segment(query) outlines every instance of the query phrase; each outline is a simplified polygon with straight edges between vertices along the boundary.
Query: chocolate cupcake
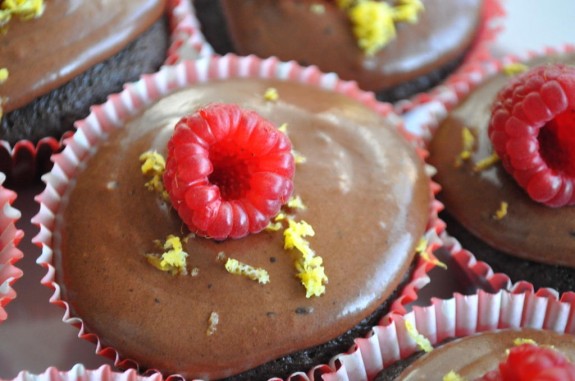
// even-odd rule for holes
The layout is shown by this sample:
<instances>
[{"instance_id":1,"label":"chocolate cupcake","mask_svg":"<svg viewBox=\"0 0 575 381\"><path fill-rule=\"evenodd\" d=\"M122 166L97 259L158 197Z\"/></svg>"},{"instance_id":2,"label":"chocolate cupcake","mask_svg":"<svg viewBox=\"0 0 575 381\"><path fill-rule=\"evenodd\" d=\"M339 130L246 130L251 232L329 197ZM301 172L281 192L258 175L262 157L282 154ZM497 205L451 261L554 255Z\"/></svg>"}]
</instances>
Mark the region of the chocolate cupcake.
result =
<instances>
[{"instance_id":1,"label":"chocolate cupcake","mask_svg":"<svg viewBox=\"0 0 575 381\"><path fill-rule=\"evenodd\" d=\"M170 43L170 31L181 30L183 15L175 12L179 2L153 1L126 1L120 5L102 1L80 2L47 0L34 16L24 21L14 15L3 27L3 32L0 38L0 68L6 76L0 85L0 92L2 115L0 122L0 139L3 143L0 162L0 170L6 173L9 182L28 182L52 166L48 159L51 153L60 148L60 139L73 129L73 122L87 116L92 105L104 102L109 94L120 91L124 83L138 79L142 74L155 72L165 60L175 61L177 54L175 49L167 50ZM173 39L174 45L181 36Z\"/></svg>"},{"instance_id":2,"label":"chocolate cupcake","mask_svg":"<svg viewBox=\"0 0 575 381\"><path fill-rule=\"evenodd\" d=\"M400 6L390 1L335 1L325 0L312 2L264 0L253 1L205 0L192 0L195 10L206 39L218 54L233 52L243 55L252 54L262 57L275 56L283 60L295 60L304 65L315 65L325 72L335 72L343 79L357 81L361 89L376 92L378 99L393 102L411 97L440 83L464 63L472 63L488 52L484 49L485 42L493 37L494 31L488 20L501 13L497 1L472 0L445 2L431 0L403 2Z\"/></svg>"},{"instance_id":3,"label":"chocolate cupcake","mask_svg":"<svg viewBox=\"0 0 575 381\"><path fill-rule=\"evenodd\" d=\"M391 106L377 103L372 96L331 75L270 59L261 61L254 57L227 56L220 58L209 58L162 69L159 73L133 85L101 107L94 107L93 116L78 124L80 128L61 155L55 158L55 169L46 177L47 189L38 199L46 208L33 221L52 232L35 238L44 251L39 263L57 271L45 284L58 290L55 298L69 310L72 321L79 322L87 338L98 341L102 352L116 357L118 367L137 365L142 371L160 371L166 376L250 379L293 376L316 375L337 371L326 362L348 350L355 339L375 330L385 312L404 313L403 307L426 282L430 262L414 258L423 238L429 242L426 251L437 247L438 222L429 182L419 155L402 136L399 119L390 112ZM285 124L297 161L292 187L285 178L293 167L291 155L263 159L265 175L250 164L239 166L249 172L236 178L227 164L232 157L253 158L290 148L282 137L264 137L279 130L260 120L261 116L277 127ZM266 213L276 214L275 201L261 201L261 191L268 195L278 188L283 198L293 190L294 199L274 219L269 229L240 238L237 226L267 226ZM144 151L144 167L151 168L163 161L155 155L168 153L162 182L170 197L169 204L156 189L159 177L146 178L140 171L140 157ZM214 171L207 182L188 181L196 162L201 172L213 165ZM247 199L229 196L243 188L244 178L259 179L269 186L250 180ZM218 128L189 127L201 135L192 138L185 126L194 121L218 124ZM205 215L201 200L232 208L229 221L223 206ZM244 121L251 128L250 139L234 123L224 128L217 121ZM197 144L214 144L209 166ZM171 254L158 254L154 241L160 239ZM215 136L234 135L233 143L215 143ZM227 271L246 275L249 279L231 275ZM121 118L113 123L108 116L113 114ZM111 221L124 227L110 228ZM172 327L185 325L184 332ZM170 139L175 123L178 131ZM262 144L246 147L256 140Z\"/></svg>"},{"instance_id":4,"label":"chocolate cupcake","mask_svg":"<svg viewBox=\"0 0 575 381\"><path fill-rule=\"evenodd\" d=\"M482 80L466 94L460 95L461 99L441 121L430 146L430 163L437 168L436 180L441 186L440 198L446 206L447 232L458 240L479 259L486 262L495 271L507 275L514 282L525 280L537 287L551 287L561 292L575 289L575 264L571 254L575 249L574 207L569 205L572 162L569 155L569 128L571 107L559 90L550 95L549 88L560 89L563 84L553 76L552 64L574 65L575 55L569 48L525 60L526 67L549 67L549 74L535 75L531 78L505 74L505 64L498 64L498 72ZM497 93L510 82L523 80L524 93L516 89L512 97ZM492 118L492 106L497 98L499 106L496 117ZM512 113L500 109L501 105L516 105ZM519 137L523 145L504 136ZM496 153L492 140L500 146ZM498 125L487 132L491 118L491 125ZM543 183L536 178L551 180ZM546 188L552 193L542 193Z\"/></svg>"},{"instance_id":5,"label":"chocolate cupcake","mask_svg":"<svg viewBox=\"0 0 575 381\"><path fill-rule=\"evenodd\" d=\"M13 283L22 276L22 271L14 265L18 261L22 258L23 254L17 247L23 236L23 232L15 227L15 223L20 217L20 212L11 206L16 198L15 193L3 187L5 179L4 174L0 173L0 232L2 239L0 242L0 323L7 319L7 313L4 308L8 303L16 297L16 293L12 287Z\"/></svg>"}]
</instances>

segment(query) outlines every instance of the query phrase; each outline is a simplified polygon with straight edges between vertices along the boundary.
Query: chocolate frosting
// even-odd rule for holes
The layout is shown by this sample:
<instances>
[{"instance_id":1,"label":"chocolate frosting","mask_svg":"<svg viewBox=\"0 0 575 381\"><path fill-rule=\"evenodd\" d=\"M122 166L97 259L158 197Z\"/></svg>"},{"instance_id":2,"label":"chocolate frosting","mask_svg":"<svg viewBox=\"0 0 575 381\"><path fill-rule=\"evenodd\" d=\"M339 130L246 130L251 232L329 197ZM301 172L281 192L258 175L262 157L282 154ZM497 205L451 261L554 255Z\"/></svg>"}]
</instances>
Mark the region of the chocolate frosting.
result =
<instances>
[{"instance_id":1,"label":"chocolate frosting","mask_svg":"<svg viewBox=\"0 0 575 381\"><path fill-rule=\"evenodd\" d=\"M414 256L414 249L425 230L430 211L429 182L419 158L388 122L363 105L342 95L287 82L243 79L214 82L180 91L164 98L110 137L87 162L65 198L67 205L60 211L54 237L57 279L74 315L81 317L88 331L96 333L103 344L117 349L121 356L135 359L142 367L160 369L166 374L180 373L187 377L221 378L241 372L284 355L328 341L345 332L371 313L394 291L408 270ZM138 156L153 148L162 153L175 123L181 116L211 102L238 103L247 109L253 109L277 125L288 123L288 134L295 149L306 157L307 161L296 166L295 194L300 196L308 209L296 212L296 219L309 222L317 234L309 239L311 247L323 258L329 282L324 296L306 299L303 287L295 276L294 253L284 250L282 232L264 232L241 239L218 242L197 237L189 240L185 246L189 256L189 268L199 268L199 276L171 276L147 264L145 253L157 252L153 240L163 240L169 234L186 235L187 231L172 209L154 193L145 189ZM228 274L215 257L220 253L269 271L271 283L263 285L242 277ZM281 98L276 102L266 102L262 97L268 87L276 87ZM219 323L213 335L206 335L211 312L219 313Z\"/></svg>"},{"instance_id":2,"label":"chocolate frosting","mask_svg":"<svg viewBox=\"0 0 575 381\"><path fill-rule=\"evenodd\" d=\"M10 21L7 33L0 36L0 68L9 68L9 79L0 86L0 97L4 99L3 108L5 113L21 107L38 97L60 86L95 64L111 57L153 24L163 14L166 0L122 1L113 2L102 0L85 1L79 0L45 0L45 10L41 17L26 21L21 21L16 18Z\"/></svg>"},{"instance_id":3,"label":"chocolate frosting","mask_svg":"<svg viewBox=\"0 0 575 381\"><path fill-rule=\"evenodd\" d=\"M222 0L224 12L227 18L230 35L236 50L240 54L254 54L261 57L276 56L283 60L295 60L303 64L317 65L324 72L335 72L344 79L357 81L360 87L366 90L379 91L421 77L457 59L470 47L478 29L482 11L483 0L459 0L447 2L443 0L423 0L425 10L420 12L418 21L413 24L397 23L397 37L374 56L366 56L358 47L347 15L330 0L313 1L314 5L323 5L325 12L313 12L309 1L277 0Z\"/></svg>"},{"instance_id":4,"label":"chocolate frosting","mask_svg":"<svg viewBox=\"0 0 575 381\"><path fill-rule=\"evenodd\" d=\"M551 346L568 358L571 362L575 362L575 336L556 332L524 328L524 329L513 329L494 331L478 334L455 340L439 347L415 361L395 381L440 380L450 371L454 371L466 380L473 380L482 376L489 371L497 369L498 364L506 359L506 351L514 346L514 339L530 339L535 341L538 345Z\"/></svg>"},{"instance_id":5,"label":"chocolate frosting","mask_svg":"<svg viewBox=\"0 0 575 381\"><path fill-rule=\"evenodd\" d=\"M487 134L491 105L497 93L511 77L504 74L499 74L490 78L475 89L454 109L442 123L430 146L430 163L437 168L436 180L442 187L439 197L444 203L447 211L472 233L493 247L518 257L538 262L575 267L575 207L551 208L532 200L505 170L500 163L479 172L473 171L473 164L491 155L493 151L492 146ZM469 162L458 168L454 165L456 158L463 149L461 136L464 126L477 133L476 148ZM560 62L575 65L575 53L565 55L544 57L531 60L528 65L533 66L549 62ZM502 220L494 220L493 215L503 201L508 203L508 213Z\"/></svg>"}]
</instances>

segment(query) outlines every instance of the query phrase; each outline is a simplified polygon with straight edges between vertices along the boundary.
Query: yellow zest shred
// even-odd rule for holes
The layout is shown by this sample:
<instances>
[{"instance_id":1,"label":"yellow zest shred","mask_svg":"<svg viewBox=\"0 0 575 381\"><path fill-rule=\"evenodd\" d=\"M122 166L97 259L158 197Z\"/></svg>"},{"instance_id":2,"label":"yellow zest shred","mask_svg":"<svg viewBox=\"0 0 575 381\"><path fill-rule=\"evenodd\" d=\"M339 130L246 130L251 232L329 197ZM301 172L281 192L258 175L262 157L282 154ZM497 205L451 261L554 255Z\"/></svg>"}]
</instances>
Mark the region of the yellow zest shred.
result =
<instances>
[{"instance_id":1,"label":"yellow zest shred","mask_svg":"<svg viewBox=\"0 0 575 381\"><path fill-rule=\"evenodd\" d=\"M443 378L443 381L465 381L465 378L464 378L455 372L455 371L452 370L446 374Z\"/></svg>"},{"instance_id":2,"label":"yellow zest shred","mask_svg":"<svg viewBox=\"0 0 575 381\"><path fill-rule=\"evenodd\" d=\"M295 164L302 164L306 162L307 160L305 156L304 156L300 153L294 150L292 150L292 154L294 158Z\"/></svg>"},{"instance_id":3,"label":"yellow zest shred","mask_svg":"<svg viewBox=\"0 0 575 381\"><path fill-rule=\"evenodd\" d=\"M165 251L159 256L156 254L146 254L148 262L159 270L168 272L172 275L179 275L177 274L186 275L187 273L186 262L188 255L183 249L180 238L172 235L169 235L162 247Z\"/></svg>"},{"instance_id":4,"label":"yellow zest shred","mask_svg":"<svg viewBox=\"0 0 575 381\"><path fill-rule=\"evenodd\" d=\"M428 339L424 336L419 333L415 327L409 320L405 320L405 326L408 334L415 342L419 347L423 351L428 353L432 351L433 347Z\"/></svg>"},{"instance_id":5,"label":"yellow zest shred","mask_svg":"<svg viewBox=\"0 0 575 381\"><path fill-rule=\"evenodd\" d=\"M4 83L8 78L9 76L9 72L7 68L0 68L0 84Z\"/></svg>"},{"instance_id":6,"label":"yellow zest shred","mask_svg":"<svg viewBox=\"0 0 575 381\"><path fill-rule=\"evenodd\" d=\"M303 202L300 196L292 196L288 201L286 205L287 205L288 208L295 209L305 210L307 208Z\"/></svg>"},{"instance_id":7,"label":"yellow zest shred","mask_svg":"<svg viewBox=\"0 0 575 381\"><path fill-rule=\"evenodd\" d=\"M310 244L304 237L310 237L315 235L313 228L306 221L297 222L292 219L288 219L289 226L284 231L284 249L288 250L292 249L296 249L303 255L297 259L295 264L297 272L296 276L300 279L306 290L306 298L313 296L320 296L325 293L325 285L328 281L323 264L323 260L320 256L316 256L315 251L311 249Z\"/></svg>"},{"instance_id":8,"label":"yellow zest shred","mask_svg":"<svg viewBox=\"0 0 575 381\"><path fill-rule=\"evenodd\" d=\"M406 22L413 23L417 22L419 13L424 9L421 0L396 0L395 4L391 5L385 2L373 0L337 0L338 7L346 11L352 24L353 32L358 42L358 46L368 55L372 55L387 45L396 35L396 30L395 23L400 22Z\"/></svg>"},{"instance_id":9,"label":"yellow zest shred","mask_svg":"<svg viewBox=\"0 0 575 381\"><path fill-rule=\"evenodd\" d=\"M266 90L264 94L264 99L267 101L274 102L278 100L279 99L279 95L276 88L271 87L267 89Z\"/></svg>"},{"instance_id":10,"label":"yellow zest shred","mask_svg":"<svg viewBox=\"0 0 575 381\"><path fill-rule=\"evenodd\" d=\"M514 339L513 343L515 346L519 346L525 344L529 344L538 345L536 341L532 339L526 338L517 338L515 339Z\"/></svg>"},{"instance_id":11,"label":"yellow zest shred","mask_svg":"<svg viewBox=\"0 0 575 381\"><path fill-rule=\"evenodd\" d=\"M421 238L415 250L420 256L423 260L441 268L447 269L447 265L439 260L435 256L431 251L431 247L428 244L427 239Z\"/></svg>"},{"instance_id":12,"label":"yellow zest shred","mask_svg":"<svg viewBox=\"0 0 575 381\"><path fill-rule=\"evenodd\" d=\"M311 4L310 9L312 13L319 14L324 14L325 12L325 7L323 4L313 3L315 4Z\"/></svg>"},{"instance_id":13,"label":"yellow zest shred","mask_svg":"<svg viewBox=\"0 0 575 381\"><path fill-rule=\"evenodd\" d=\"M512 64L508 64L503 67L503 73L508 76L514 76L522 73L527 71L530 68L526 65L521 63L510 63Z\"/></svg>"},{"instance_id":14,"label":"yellow zest shred","mask_svg":"<svg viewBox=\"0 0 575 381\"><path fill-rule=\"evenodd\" d=\"M476 163L473 170L476 172L479 172L489 168L490 167L495 164L500 160L499 156L495 153L493 153L493 154L483 159Z\"/></svg>"},{"instance_id":15,"label":"yellow zest shred","mask_svg":"<svg viewBox=\"0 0 575 381\"><path fill-rule=\"evenodd\" d=\"M507 215L508 211L508 203L504 201L502 201L499 208L495 213L493 217L497 220L501 220Z\"/></svg>"},{"instance_id":16,"label":"yellow zest shred","mask_svg":"<svg viewBox=\"0 0 575 381\"><path fill-rule=\"evenodd\" d=\"M218 323L219 323L219 314L216 312L211 312L211 313L208 320L208 327L206 331L206 335L210 336L214 334L216 332Z\"/></svg>"},{"instance_id":17,"label":"yellow zest shred","mask_svg":"<svg viewBox=\"0 0 575 381\"><path fill-rule=\"evenodd\" d=\"M475 147L475 138L473 134L469 128L465 127L462 130L462 150L458 156L456 160L456 166L459 167L465 161L470 159Z\"/></svg>"},{"instance_id":18,"label":"yellow zest shred","mask_svg":"<svg viewBox=\"0 0 575 381\"><path fill-rule=\"evenodd\" d=\"M269 274L265 269L261 268L257 268L247 264L240 262L237 260L232 258L228 258L225 264L225 268L229 273L243 276L252 280L257 281L261 284L266 284L270 282Z\"/></svg>"},{"instance_id":19,"label":"yellow zest shred","mask_svg":"<svg viewBox=\"0 0 575 381\"><path fill-rule=\"evenodd\" d=\"M288 123L284 123L278 127L278 130L283 133L286 134L287 134Z\"/></svg>"},{"instance_id":20,"label":"yellow zest shred","mask_svg":"<svg viewBox=\"0 0 575 381\"><path fill-rule=\"evenodd\" d=\"M39 17L43 14L45 7L44 0L0 0L0 27L4 27L11 19L14 15L24 21Z\"/></svg>"},{"instance_id":21,"label":"yellow zest shred","mask_svg":"<svg viewBox=\"0 0 575 381\"><path fill-rule=\"evenodd\" d=\"M150 180L145 183L145 186L148 190L158 192L165 200L169 200L169 196L166 190L165 190L162 178L165 168L166 163L164 157L156 151L147 151L140 155L139 159L142 164L141 169L142 173L147 176L151 176Z\"/></svg>"},{"instance_id":22,"label":"yellow zest shred","mask_svg":"<svg viewBox=\"0 0 575 381\"><path fill-rule=\"evenodd\" d=\"M281 222L272 222L270 221L264 230L273 232L281 230L281 229L283 226Z\"/></svg>"}]
</instances>

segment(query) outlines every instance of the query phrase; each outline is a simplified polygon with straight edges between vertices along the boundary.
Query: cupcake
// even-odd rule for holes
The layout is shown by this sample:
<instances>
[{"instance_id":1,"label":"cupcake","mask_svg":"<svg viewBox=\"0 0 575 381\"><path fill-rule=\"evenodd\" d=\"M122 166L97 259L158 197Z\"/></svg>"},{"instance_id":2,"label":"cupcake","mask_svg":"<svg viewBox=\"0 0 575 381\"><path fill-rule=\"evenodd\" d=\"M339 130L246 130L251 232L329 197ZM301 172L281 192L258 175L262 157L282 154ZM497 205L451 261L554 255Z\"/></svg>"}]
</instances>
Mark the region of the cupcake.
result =
<instances>
[{"instance_id":1,"label":"cupcake","mask_svg":"<svg viewBox=\"0 0 575 381\"><path fill-rule=\"evenodd\" d=\"M376 92L378 99L386 101L397 101L429 89L442 81L464 63L471 63L487 53L483 43L493 38L495 27L488 21L502 12L497 1L472 0L445 2L431 0L395 1L273 1L193 0L194 9L206 39L218 54L233 52L243 55L252 54L262 57L275 56L283 60L295 60L304 65L315 65L325 72L335 72L343 79L356 81L362 89Z\"/></svg>"},{"instance_id":2,"label":"cupcake","mask_svg":"<svg viewBox=\"0 0 575 381\"><path fill-rule=\"evenodd\" d=\"M570 254L575 251L575 211L571 195L572 170L575 166L570 151L571 100L570 95L569 84L574 73L575 56L570 49L528 59L522 68L532 70L516 75L505 74L511 66L500 64L498 72L482 80L452 108L442 120L429 147L430 153L429 162L437 169L436 180L441 186L440 199L445 203L447 231L479 259L486 262L495 271L508 275L513 282L525 280L537 287L551 287L560 291L575 290L575 262Z\"/></svg>"},{"instance_id":3,"label":"cupcake","mask_svg":"<svg viewBox=\"0 0 575 381\"><path fill-rule=\"evenodd\" d=\"M155 72L166 59L174 60L175 49L168 51L171 30L181 30L184 15L175 11L182 6L176 0L168 5L167 1L129 1L118 4L102 1L81 2L48 0L34 2L33 12L29 10L29 2L2 2L0 46L0 139L3 144L0 170L6 173L9 182L27 182L50 167L49 155L60 147L60 138L73 129L73 122L88 115L90 106L104 102L109 94L120 91L125 82L137 80L143 73Z\"/></svg>"},{"instance_id":4,"label":"cupcake","mask_svg":"<svg viewBox=\"0 0 575 381\"><path fill-rule=\"evenodd\" d=\"M414 260L417 252L429 252L438 245L439 226L429 181L417 151L402 137L400 120L390 112L390 106L377 103L372 95L359 91L355 85L292 63L229 55L221 58L212 57L167 68L128 87L92 112L56 160L54 170L46 176L47 190L38 198L44 207L34 220L43 231L35 240L43 249L41 264L56 271L45 283L56 290L55 299L71 313L70 322L82 325L82 336L98 342L99 352L116 357L118 367L137 366L143 372L161 371L166 377L260 379L287 377L295 371L301 378L335 371L328 361L351 348L355 339L374 329L385 312L404 313L403 306L415 297L415 292L427 282L426 271L432 266L429 260Z\"/></svg>"},{"instance_id":5,"label":"cupcake","mask_svg":"<svg viewBox=\"0 0 575 381\"><path fill-rule=\"evenodd\" d=\"M0 323L7 319L7 313L4 307L12 300L16 297L16 293L12 287L13 283L22 276L22 271L13 265L22 258L23 254L17 247L23 236L23 232L15 227L15 223L20 217L20 212L11 206L16 198L16 194L2 186L5 180L5 175L0 172L0 202L1 206L0 221L0 233L2 237L0 241Z\"/></svg>"}]
</instances>

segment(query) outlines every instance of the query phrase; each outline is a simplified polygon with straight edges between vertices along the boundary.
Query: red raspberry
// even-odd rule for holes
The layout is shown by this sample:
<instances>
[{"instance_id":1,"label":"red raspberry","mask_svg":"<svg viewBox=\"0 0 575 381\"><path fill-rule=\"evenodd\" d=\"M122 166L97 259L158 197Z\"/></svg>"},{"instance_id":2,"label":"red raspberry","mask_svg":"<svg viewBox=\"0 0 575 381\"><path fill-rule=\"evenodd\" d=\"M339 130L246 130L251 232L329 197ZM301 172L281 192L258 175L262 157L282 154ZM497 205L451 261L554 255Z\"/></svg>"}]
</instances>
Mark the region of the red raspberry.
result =
<instances>
[{"instance_id":1,"label":"red raspberry","mask_svg":"<svg viewBox=\"0 0 575 381\"><path fill-rule=\"evenodd\" d=\"M499 370L491 371L484 376L474 381L575 381L575 365L560 353L553 349L546 347L542 347L532 344L522 344L511 349L506 360L499 364Z\"/></svg>"},{"instance_id":2,"label":"red raspberry","mask_svg":"<svg viewBox=\"0 0 575 381\"><path fill-rule=\"evenodd\" d=\"M492 114L489 126L489 136L496 152L501 159L504 167L527 192L532 199L553 207L575 204L575 68L558 64L550 64L533 68L510 81L498 94L492 108Z\"/></svg>"},{"instance_id":3,"label":"red raspberry","mask_svg":"<svg viewBox=\"0 0 575 381\"><path fill-rule=\"evenodd\" d=\"M270 219L278 213L281 207L291 195L293 188L294 162L289 139L269 122L253 111L244 110L236 105L224 104L212 104L191 115L184 117L176 124L174 132L169 142L166 164L163 180L173 206L191 231L197 234L219 240L243 237L250 233L257 233L266 227Z\"/></svg>"}]
</instances>

